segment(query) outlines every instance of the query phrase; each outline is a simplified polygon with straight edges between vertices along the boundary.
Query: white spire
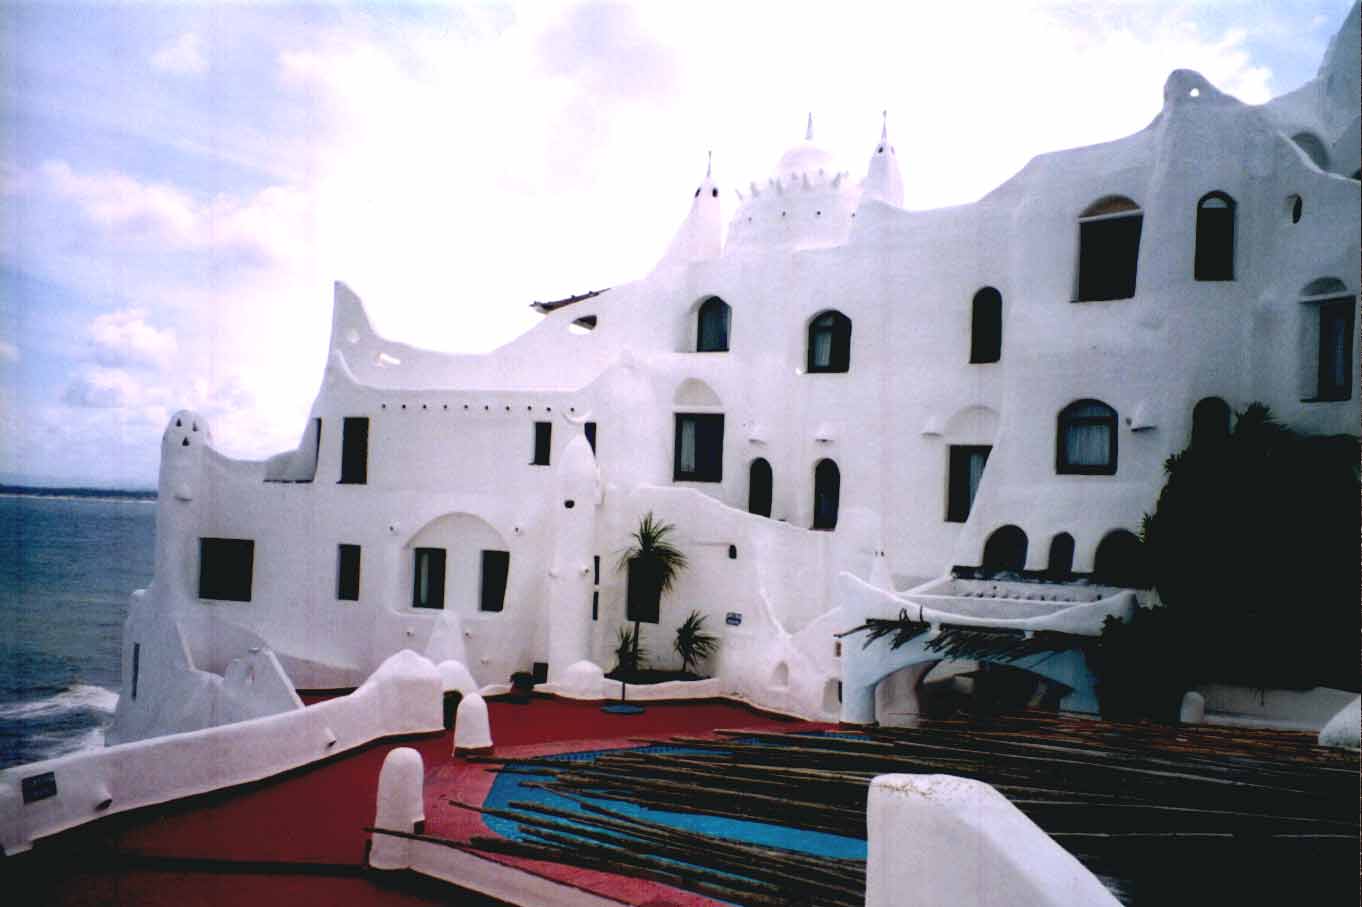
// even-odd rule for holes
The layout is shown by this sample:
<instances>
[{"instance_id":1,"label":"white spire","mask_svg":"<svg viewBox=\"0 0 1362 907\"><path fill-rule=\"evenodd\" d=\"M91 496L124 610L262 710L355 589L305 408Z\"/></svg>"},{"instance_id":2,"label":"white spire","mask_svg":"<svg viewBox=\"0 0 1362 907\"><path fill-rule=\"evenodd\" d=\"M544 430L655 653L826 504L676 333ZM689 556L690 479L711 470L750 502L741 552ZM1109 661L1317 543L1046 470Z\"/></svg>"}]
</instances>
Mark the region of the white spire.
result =
<instances>
[{"instance_id":1,"label":"white spire","mask_svg":"<svg viewBox=\"0 0 1362 907\"><path fill-rule=\"evenodd\" d=\"M722 229L720 195L712 177L712 150L707 155L707 164L705 176L700 186L696 189L690 211L674 236L658 267L666 265L680 265L695 261L717 258L721 251L721 239Z\"/></svg>"},{"instance_id":2,"label":"white spire","mask_svg":"<svg viewBox=\"0 0 1362 907\"><path fill-rule=\"evenodd\" d=\"M874 199L898 207L902 207L904 196L903 183L898 164L894 147L890 142L887 130L887 111L882 111L883 120L881 137L869 163L866 177L863 183L863 199Z\"/></svg>"},{"instance_id":3,"label":"white spire","mask_svg":"<svg viewBox=\"0 0 1362 907\"><path fill-rule=\"evenodd\" d=\"M808 141L813 141L813 117L812 112L809 112L807 122L805 140Z\"/></svg>"}]
</instances>

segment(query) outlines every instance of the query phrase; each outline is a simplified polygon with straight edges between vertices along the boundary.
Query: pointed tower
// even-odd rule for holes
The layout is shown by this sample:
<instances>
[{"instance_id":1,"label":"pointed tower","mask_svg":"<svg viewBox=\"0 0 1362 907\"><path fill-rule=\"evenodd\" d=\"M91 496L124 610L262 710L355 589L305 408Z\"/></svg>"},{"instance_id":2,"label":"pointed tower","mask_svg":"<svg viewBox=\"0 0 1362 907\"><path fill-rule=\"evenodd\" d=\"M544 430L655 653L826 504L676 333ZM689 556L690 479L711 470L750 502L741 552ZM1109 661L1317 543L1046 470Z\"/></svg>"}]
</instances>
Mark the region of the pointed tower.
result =
<instances>
[{"instance_id":1,"label":"pointed tower","mask_svg":"<svg viewBox=\"0 0 1362 907\"><path fill-rule=\"evenodd\" d=\"M902 207L904 199L904 188L895 150L889 139L887 132L887 111L884 111L881 137L870 159L866 177L863 183L863 198L878 200L897 207Z\"/></svg>"},{"instance_id":2,"label":"pointed tower","mask_svg":"<svg viewBox=\"0 0 1362 907\"><path fill-rule=\"evenodd\" d=\"M665 254L656 267L684 265L692 262L716 258L720 255L722 225L720 196L719 191L712 179L712 151L704 179L695 193L690 211L673 238Z\"/></svg>"}]
</instances>

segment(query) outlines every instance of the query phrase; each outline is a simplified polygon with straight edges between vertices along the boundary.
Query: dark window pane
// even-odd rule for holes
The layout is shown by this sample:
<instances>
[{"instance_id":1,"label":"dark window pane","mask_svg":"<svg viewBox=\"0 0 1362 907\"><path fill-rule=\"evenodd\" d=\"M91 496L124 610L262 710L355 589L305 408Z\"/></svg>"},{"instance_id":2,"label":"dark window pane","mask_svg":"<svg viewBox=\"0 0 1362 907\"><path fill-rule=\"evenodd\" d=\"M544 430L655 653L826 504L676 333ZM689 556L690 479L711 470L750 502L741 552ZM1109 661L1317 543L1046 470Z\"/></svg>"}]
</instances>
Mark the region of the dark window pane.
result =
<instances>
[{"instance_id":1,"label":"dark window pane","mask_svg":"<svg viewBox=\"0 0 1362 907\"><path fill-rule=\"evenodd\" d=\"M552 422L534 422L534 447L532 465L550 465L550 460Z\"/></svg>"},{"instance_id":2,"label":"dark window pane","mask_svg":"<svg viewBox=\"0 0 1362 907\"><path fill-rule=\"evenodd\" d=\"M597 423L593 421L587 421L584 427L584 433L594 455L596 453Z\"/></svg>"},{"instance_id":3,"label":"dark window pane","mask_svg":"<svg viewBox=\"0 0 1362 907\"><path fill-rule=\"evenodd\" d=\"M131 699L136 700L138 693L140 670L140 644L135 642L133 646L132 661Z\"/></svg>"},{"instance_id":4,"label":"dark window pane","mask_svg":"<svg viewBox=\"0 0 1362 907\"><path fill-rule=\"evenodd\" d=\"M340 484L365 484L367 480L367 462L369 423L368 417L346 417L343 421L342 456Z\"/></svg>"},{"instance_id":5,"label":"dark window pane","mask_svg":"<svg viewBox=\"0 0 1362 907\"><path fill-rule=\"evenodd\" d=\"M1014 525L1006 525L994 531L986 541L983 553L982 569L985 576L993 576L1003 572L1020 574L1024 570L1028 547L1028 541L1024 531Z\"/></svg>"},{"instance_id":6,"label":"dark window pane","mask_svg":"<svg viewBox=\"0 0 1362 907\"><path fill-rule=\"evenodd\" d=\"M233 601L250 601L252 596L253 560L254 541L250 540L211 538L200 538L200 566L198 594L200 598Z\"/></svg>"},{"instance_id":7,"label":"dark window pane","mask_svg":"<svg viewBox=\"0 0 1362 907\"><path fill-rule=\"evenodd\" d=\"M770 517L772 508L773 486L773 479L772 470L768 461L763 458L758 458L751 462L749 470L749 496L748 509L750 513L765 517Z\"/></svg>"},{"instance_id":8,"label":"dark window pane","mask_svg":"<svg viewBox=\"0 0 1362 907\"><path fill-rule=\"evenodd\" d=\"M1233 200L1220 192L1203 198L1197 209L1194 278L1201 281L1227 281L1233 279L1235 208Z\"/></svg>"},{"instance_id":9,"label":"dark window pane","mask_svg":"<svg viewBox=\"0 0 1362 907\"><path fill-rule=\"evenodd\" d=\"M352 544L338 544L337 599L348 601L355 601L359 600L361 559L361 546Z\"/></svg>"},{"instance_id":10,"label":"dark window pane","mask_svg":"<svg viewBox=\"0 0 1362 907\"><path fill-rule=\"evenodd\" d=\"M503 609L509 565L509 552L500 550L482 550L480 610L487 612L499 612Z\"/></svg>"},{"instance_id":11,"label":"dark window pane","mask_svg":"<svg viewBox=\"0 0 1362 907\"><path fill-rule=\"evenodd\" d=\"M1078 301L1097 301L1129 298L1135 295L1137 262L1142 224L1142 214L1105 217L1101 219L1080 222L1079 280Z\"/></svg>"},{"instance_id":12,"label":"dark window pane","mask_svg":"<svg viewBox=\"0 0 1362 907\"><path fill-rule=\"evenodd\" d=\"M1322 400L1335 401L1347 400L1351 398L1354 318L1354 304L1350 298L1322 303L1319 308L1318 398Z\"/></svg>"},{"instance_id":13,"label":"dark window pane","mask_svg":"<svg viewBox=\"0 0 1362 907\"><path fill-rule=\"evenodd\" d=\"M1071 578L1073 557L1075 546L1073 537L1067 533L1059 533L1052 540L1050 548L1047 569L1047 578L1053 581L1066 581Z\"/></svg>"},{"instance_id":14,"label":"dark window pane","mask_svg":"<svg viewBox=\"0 0 1362 907\"><path fill-rule=\"evenodd\" d=\"M414 554L413 607L442 609L444 605L446 550L441 548L416 548Z\"/></svg>"},{"instance_id":15,"label":"dark window pane","mask_svg":"<svg viewBox=\"0 0 1362 907\"><path fill-rule=\"evenodd\" d=\"M990 286L978 291L973 300L972 314L970 362L978 364L996 362L1000 360L1002 323L1001 314L1002 299L998 291Z\"/></svg>"},{"instance_id":16,"label":"dark window pane","mask_svg":"<svg viewBox=\"0 0 1362 907\"><path fill-rule=\"evenodd\" d=\"M813 529L831 530L835 528L837 523L840 494L840 471L834 461L825 459L819 462L815 470L814 509Z\"/></svg>"},{"instance_id":17,"label":"dark window pane","mask_svg":"<svg viewBox=\"0 0 1362 907\"><path fill-rule=\"evenodd\" d=\"M947 522L966 522L991 450L989 446L952 445L949 451L949 464Z\"/></svg>"}]
</instances>

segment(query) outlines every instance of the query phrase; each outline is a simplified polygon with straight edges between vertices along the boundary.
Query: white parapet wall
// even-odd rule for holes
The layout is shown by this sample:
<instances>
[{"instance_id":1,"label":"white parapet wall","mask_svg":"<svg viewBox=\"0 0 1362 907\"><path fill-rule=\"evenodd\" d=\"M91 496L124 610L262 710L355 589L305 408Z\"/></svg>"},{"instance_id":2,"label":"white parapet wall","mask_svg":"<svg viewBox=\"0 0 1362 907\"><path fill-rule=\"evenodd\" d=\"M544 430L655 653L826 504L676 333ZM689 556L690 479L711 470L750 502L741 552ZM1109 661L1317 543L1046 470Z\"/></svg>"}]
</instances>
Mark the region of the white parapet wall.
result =
<instances>
[{"instance_id":1,"label":"white parapet wall","mask_svg":"<svg viewBox=\"0 0 1362 907\"><path fill-rule=\"evenodd\" d=\"M866 907L898 907L902 905L950 905L954 907L1116 907L1119 903L1094 875L992 787L982 782L950 776L893 774L875 778L870 789L867 817Z\"/></svg>"},{"instance_id":2,"label":"white parapet wall","mask_svg":"<svg viewBox=\"0 0 1362 907\"><path fill-rule=\"evenodd\" d=\"M77 753L0 771L0 846L6 856L29 850L33 841L108 815L267 778L388 736L436 731L443 729L441 674L431 662L409 650L392 655L362 686L349 695L301 709L225 725Z\"/></svg>"}]
</instances>

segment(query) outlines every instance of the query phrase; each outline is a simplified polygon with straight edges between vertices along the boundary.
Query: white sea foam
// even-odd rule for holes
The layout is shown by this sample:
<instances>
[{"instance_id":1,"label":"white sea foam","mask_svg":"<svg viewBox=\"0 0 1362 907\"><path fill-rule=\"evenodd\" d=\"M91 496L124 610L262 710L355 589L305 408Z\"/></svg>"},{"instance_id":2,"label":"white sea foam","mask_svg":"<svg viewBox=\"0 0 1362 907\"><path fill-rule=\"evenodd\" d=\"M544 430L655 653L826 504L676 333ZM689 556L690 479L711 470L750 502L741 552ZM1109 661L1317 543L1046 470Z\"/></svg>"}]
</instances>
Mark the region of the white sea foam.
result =
<instances>
[{"instance_id":1,"label":"white sea foam","mask_svg":"<svg viewBox=\"0 0 1362 907\"><path fill-rule=\"evenodd\" d=\"M104 715L112 715L119 697L118 693L96 685L77 683L54 695L40 700L0 705L0 719L24 719L49 718L77 711L89 711Z\"/></svg>"}]
</instances>

